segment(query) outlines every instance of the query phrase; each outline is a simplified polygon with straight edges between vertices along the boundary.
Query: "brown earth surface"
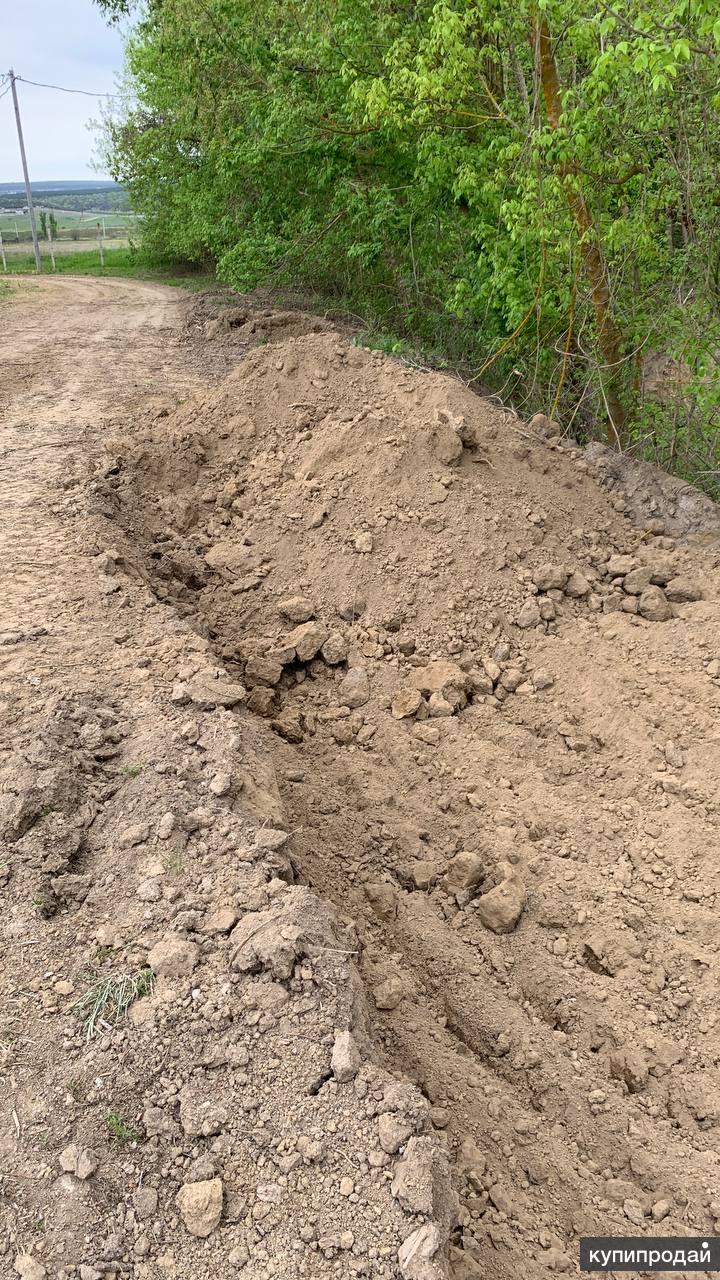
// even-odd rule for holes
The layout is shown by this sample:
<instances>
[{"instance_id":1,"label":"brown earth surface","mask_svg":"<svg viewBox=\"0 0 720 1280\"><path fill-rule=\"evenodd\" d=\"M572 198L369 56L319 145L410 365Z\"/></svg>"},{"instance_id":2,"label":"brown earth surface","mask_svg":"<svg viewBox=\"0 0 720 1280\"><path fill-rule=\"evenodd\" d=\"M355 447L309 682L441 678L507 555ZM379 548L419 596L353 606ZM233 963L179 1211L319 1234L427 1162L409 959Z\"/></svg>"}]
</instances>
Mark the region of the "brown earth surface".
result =
<instances>
[{"instance_id":1,"label":"brown earth surface","mask_svg":"<svg viewBox=\"0 0 720 1280\"><path fill-rule=\"evenodd\" d=\"M447 378L358 348L324 321L239 300L232 316L157 285L68 279L23 284L0 314L4 590L0 607L2 961L0 1267L29 1280L113 1277L396 1277L513 1280L576 1272L580 1235L704 1236L720 1230L720 1028L718 1024L720 581L716 507L657 473L564 443L546 419L526 425Z\"/></svg>"}]
</instances>

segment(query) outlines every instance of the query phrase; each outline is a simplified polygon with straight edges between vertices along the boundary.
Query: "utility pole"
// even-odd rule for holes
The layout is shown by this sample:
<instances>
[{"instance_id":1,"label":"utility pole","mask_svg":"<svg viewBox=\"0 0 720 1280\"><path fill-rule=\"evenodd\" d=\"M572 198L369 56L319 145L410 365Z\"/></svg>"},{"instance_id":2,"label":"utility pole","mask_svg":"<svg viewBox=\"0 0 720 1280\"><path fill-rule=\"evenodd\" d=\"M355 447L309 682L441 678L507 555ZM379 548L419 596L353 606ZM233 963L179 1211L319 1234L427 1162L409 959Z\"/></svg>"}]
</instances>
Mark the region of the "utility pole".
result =
<instances>
[{"instance_id":1,"label":"utility pole","mask_svg":"<svg viewBox=\"0 0 720 1280\"><path fill-rule=\"evenodd\" d=\"M16 87L14 71L11 67L9 74L15 115L24 179L34 252L36 272L41 273L41 258L29 177Z\"/></svg>"}]
</instances>

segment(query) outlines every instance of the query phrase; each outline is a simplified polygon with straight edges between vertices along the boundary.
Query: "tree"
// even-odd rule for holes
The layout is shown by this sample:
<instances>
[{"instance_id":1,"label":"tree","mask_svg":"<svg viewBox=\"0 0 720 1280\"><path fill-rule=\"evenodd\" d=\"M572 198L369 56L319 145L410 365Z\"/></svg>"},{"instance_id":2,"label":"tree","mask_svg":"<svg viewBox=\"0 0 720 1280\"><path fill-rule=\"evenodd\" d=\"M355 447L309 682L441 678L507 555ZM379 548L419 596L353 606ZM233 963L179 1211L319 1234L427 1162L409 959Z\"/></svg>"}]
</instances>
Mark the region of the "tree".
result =
<instances>
[{"instance_id":1,"label":"tree","mask_svg":"<svg viewBox=\"0 0 720 1280\"><path fill-rule=\"evenodd\" d=\"M409 339L493 385L522 410L545 408L588 436L604 423L613 442L637 446L687 472L715 465L711 429L718 415L708 374L720 345L720 231L715 169L720 130L716 66L720 29L714 0L378 0L176 0L148 0L128 41L128 108L106 121L106 149L113 173L128 186L151 250L191 262L214 261L220 278L242 289L291 282L347 305L386 332ZM643 357L651 349L673 355L690 391L676 402L673 429L643 396ZM102 0L105 11L116 17L128 7L117 0Z\"/></svg>"}]
</instances>

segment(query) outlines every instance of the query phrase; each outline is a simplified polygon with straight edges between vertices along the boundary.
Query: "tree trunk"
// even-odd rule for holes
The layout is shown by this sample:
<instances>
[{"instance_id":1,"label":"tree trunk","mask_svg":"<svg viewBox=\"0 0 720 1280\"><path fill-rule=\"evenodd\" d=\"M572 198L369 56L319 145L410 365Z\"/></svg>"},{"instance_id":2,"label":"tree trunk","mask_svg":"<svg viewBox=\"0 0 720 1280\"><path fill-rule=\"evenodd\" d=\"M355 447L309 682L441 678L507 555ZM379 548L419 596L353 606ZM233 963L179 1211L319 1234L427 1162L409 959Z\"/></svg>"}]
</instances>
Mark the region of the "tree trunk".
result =
<instances>
[{"instance_id":1,"label":"tree trunk","mask_svg":"<svg viewBox=\"0 0 720 1280\"><path fill-rule=\"evenodd\" d=\"M611 444L621 446L624 440L627 414L623 404L621 371L623 362L622 339L612 313L607 269L591 211L571 165L563 164L561 177L571 213L578 229L580 250L595 312L599 347L609 374L605 394L609 418L608 437ZM534 37L546 110L551 129L557 130L560 124L562 108L559 77L549 29L545 18L536 12L534 19Z\"/></svg>"}]
</instances>

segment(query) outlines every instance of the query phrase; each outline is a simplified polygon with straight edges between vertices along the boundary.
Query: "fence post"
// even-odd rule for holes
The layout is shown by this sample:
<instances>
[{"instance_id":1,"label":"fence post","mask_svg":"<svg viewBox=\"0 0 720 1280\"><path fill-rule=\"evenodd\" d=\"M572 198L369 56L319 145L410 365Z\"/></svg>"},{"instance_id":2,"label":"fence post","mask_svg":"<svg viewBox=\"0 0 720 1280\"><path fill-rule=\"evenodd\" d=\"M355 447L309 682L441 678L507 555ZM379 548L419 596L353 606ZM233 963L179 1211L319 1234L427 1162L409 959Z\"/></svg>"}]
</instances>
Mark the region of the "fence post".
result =
<instances>
[{"instance_id":1,"label":"fence post","mask_svg":"<svg viewBox=\"0 0 720 1280\"><path fill-rule=\"evenodd\" d=\"M99 244L100 262L101 269L104 269L104 260L103 239L101 234L98 241Z\"/></svg>"},{"instance_id":2,"label":"fence post","mask_svg":"<svg viewBox=\"0 0 720 1280\"><path fill-rule=\"evenodd\" d=\"M56 270L55 257L53 247L52 231L48 220L47 234L52 268L53 272Z\"/></svg>"},{"instance_id":3,"label":"fence post","mask_svg":"<svg viewBox=\"0 0 720 1280\"><path fill-rule=\"evenodd\" d=\"M2 234L0 231L0 254L2 259L3 271L6 272L8 271L5 251L2 238Z\"/></svg>"}]
</instances>

